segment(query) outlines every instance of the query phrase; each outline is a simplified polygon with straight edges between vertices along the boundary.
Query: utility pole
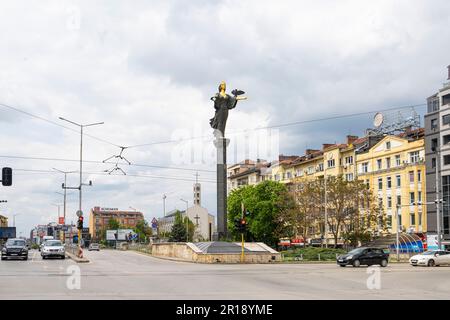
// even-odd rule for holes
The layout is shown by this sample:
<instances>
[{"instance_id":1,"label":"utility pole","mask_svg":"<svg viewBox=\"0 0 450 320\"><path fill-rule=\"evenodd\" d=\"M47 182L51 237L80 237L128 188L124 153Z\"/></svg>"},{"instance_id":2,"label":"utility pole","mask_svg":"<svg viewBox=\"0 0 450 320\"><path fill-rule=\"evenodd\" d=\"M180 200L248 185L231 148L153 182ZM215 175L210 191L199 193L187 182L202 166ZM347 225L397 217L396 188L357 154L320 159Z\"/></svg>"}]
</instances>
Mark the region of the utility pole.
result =
<instances>
[{"instance_id":1,"label":"utility pole","mask_svg":"<svg viewBox=\"0 0 450 320\"><path fill-rule=\"evenodd\" d=\"M165 202L167 197L164 193L163 195L163 199L162 197L163 201L163 211L164 217L166 217L166 213Z\"/></svg>"},{"instance_id":2,"label":"utility pole","mask_svg":"<svg viewBox=\"0 0 450 320\"><path fill-rule=\"evenodd\" d=\"M327 180L326 169L325 167L324 180L324 206L325 220L324 225L325 243L325 247L328 248L328 221L327 202L328 199L327 194Z\"/></svg>"},{"instance_id":3,"label":"utility pole","mask_svg":"<svg viewBox=\"0 0 450 320\"><path fill-rule=\"evenodd\" d=\"M64 206L63 210L64 218L64 225L66 225L66 214L67 192L65 188L64 189L64 194L63 192L64 202ZM54 168L52 169L63 174L64 174L64 184L66 187L67 183L67 174L74 173L77 171L64 171ZM63 239L65 242L65 232L64 235ZM59 194L62 194L58 192L56 192Z\"/></svg>"},{"instance_id":4,"label":"utility pole","mask_svg":"<svg viewBox=\"0 0 450 320\"><path fill-rule=\"evenodd\" d=\"M186 219L186 242L188 242L189 238L189 231L188 227L189 223L188 212L188 201L183 199L179 199L182 201L186 203L186 209L185 213Z\"/></svg>"},{"instance_id":5,"label":"utility pole","mask_svg":"<svg viewBox=\"0 0 450 320\"><path fill-rule=\"evenodd\" d=\"M436 147L434 151L435 151L436 157L436 162L435 171L436 177L435 182L436 194L436 198L435 202L436 206L436 210L437 230L436 228L437 234L438 246L438 250L441 250L442 243L441 234L441 227L440 206L440 190L439 163L440 153L438 147Z\"/></svg>"},{"instance_id":6,"label":"utility pole","mask_svg":"<svg viewBox=\"0 0 450 320\"><path fill-rule=\"evenodd\" d=\"M21 215L19 214L13 214L13 227L15 227L15 218L17 215Z\"/></svg>"},{"instance_id":7,"label":"utility pole","mask_svg":"<svg viewBox=\"0 0 450 320\"><path fill-rule=\"evenodd\" d=\"M83 187L82 179L83 157L83 130L86 126L87 127L104 124L104 122L93 123L84 125L85 124L80 124L66 119L62 117L59 117L59 119L70 123L79 127L80 127L80 162L79 183L79 188L78 186L79 192L79 220L83 219L82 216L83 215L82 208L82 185ZM82 256L81 241L81 229L78 229L78 238L79 256ZM92 182L90 181L89 185L92 185Z\"/></svg>"}]
</instances>

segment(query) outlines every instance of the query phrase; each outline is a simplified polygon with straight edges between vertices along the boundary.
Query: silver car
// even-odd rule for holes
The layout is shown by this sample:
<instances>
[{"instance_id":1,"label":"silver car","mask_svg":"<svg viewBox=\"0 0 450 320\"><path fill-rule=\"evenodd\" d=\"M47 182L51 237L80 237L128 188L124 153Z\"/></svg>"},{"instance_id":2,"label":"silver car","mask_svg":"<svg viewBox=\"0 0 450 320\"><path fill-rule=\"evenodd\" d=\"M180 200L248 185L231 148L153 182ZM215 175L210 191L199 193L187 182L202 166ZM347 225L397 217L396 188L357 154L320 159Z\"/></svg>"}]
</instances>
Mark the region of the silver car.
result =
<instances>
[{"instance_id":1,"label":"silver car","mask_svg":"<svg viewBox=\"0 0 450 320\"><path fill-rule=\"evenodd\" d=\"M98 243L91 243L88 248L88 251L97 250L95 251L100 251L100 247Z\"/></svg>"},{"instance_id":2,"label":"silver car","mask_svg":"<svg viewBox=\"0 0 450 320\"><path fill-rule=\"evenodd\" d=\"M65 249L61 241L59 240L47 240L43 245L41 251L41 255L44 260L48 257L58 257L64 259L65 259Z\"/></svg>"}]
</instances>

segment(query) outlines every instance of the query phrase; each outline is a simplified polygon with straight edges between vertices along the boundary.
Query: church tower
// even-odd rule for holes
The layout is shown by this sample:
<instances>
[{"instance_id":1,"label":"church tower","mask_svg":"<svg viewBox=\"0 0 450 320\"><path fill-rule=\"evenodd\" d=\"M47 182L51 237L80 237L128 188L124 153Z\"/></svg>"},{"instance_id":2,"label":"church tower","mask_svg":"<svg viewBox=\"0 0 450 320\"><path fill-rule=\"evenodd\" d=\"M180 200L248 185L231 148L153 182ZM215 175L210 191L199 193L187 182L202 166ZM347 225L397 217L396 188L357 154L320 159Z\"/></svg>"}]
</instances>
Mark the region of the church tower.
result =
<instances>
[{"instance_id":1,"label":"church tower","mask_svg":"<svg viewBox=\"0 0 450 320\"><path fill-rule=\"evenodd\" d=\"M196 182L193 186L193 201L194 205L202 206L201 205L201 185L198 181L198 177L199 175L200 174L196 173Z\"/></svg>"}]
</instances>

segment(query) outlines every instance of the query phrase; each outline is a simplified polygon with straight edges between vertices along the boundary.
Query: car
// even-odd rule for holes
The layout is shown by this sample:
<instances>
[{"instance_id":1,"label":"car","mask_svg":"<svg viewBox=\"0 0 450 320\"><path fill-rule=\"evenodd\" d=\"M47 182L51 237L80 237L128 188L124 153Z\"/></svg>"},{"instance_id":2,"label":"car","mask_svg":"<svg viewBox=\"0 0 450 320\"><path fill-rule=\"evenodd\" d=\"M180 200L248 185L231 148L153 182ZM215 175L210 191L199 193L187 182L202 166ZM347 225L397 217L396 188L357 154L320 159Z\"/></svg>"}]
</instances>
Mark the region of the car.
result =
<instances>
[{"instance_id":1,"label":"car","mask_svg":"<svg viewBox=\"0 0 450 320\"><path fill-rule=\"evenodd\" d=\"M347 253L337 257L337 264L342 267L349 265L354 267L358 267L361 265L369 265L367 266L375 265L379 265L382 267L387 267L389 259L389 254L380 248L364 247L360 247L355 249L354 249Z\"/></svg>"},{"instance_id":2,"label":"car","mask_svg":"<svg viewBox=\"0 0 450 320\"><path fill-rule=\"evenodd\" d=\"M13 238L9 239L8 239L1 251L1 260L5 260L9 258L20 258L24 260L28 260L28 250L27 246L26 241L22 239Z\"/></svg>"},{"instance_id":3,"label":"car","mask_svg":"<svg viewBox=\"0 0 450 320\"><path fill-rule=\"evenodd\" d=\"M100 247L98 243L91 243L88 248L88 251L97 250L95 251L100 251Z\"/></svg>"},{"instance_id":4,"label":"car","mask_svg":"<svg viewBox=\"0 0 450 320\"><path fill-rule=\"evenodd\" d=\"M64 259L65 259L65 248L61 241L59 240L47 240L43 245L42 249L41 250L41 255L43 259L45 259L49 257L58 257Z\"/></svg>"},{"instance_id":5,"label":"car","mask_svg":"<svg viewBox=\"0 0 450 320\"><path fill-rule=\"evenodd\" d=\"M409 263L413 266L426 266L430 267L442 265L446 264L450 264L450 253L449 251L439 250L433 250L431 251L427 251L417 255L412 256L409 260Z\"/></svg>"}]
</instances>

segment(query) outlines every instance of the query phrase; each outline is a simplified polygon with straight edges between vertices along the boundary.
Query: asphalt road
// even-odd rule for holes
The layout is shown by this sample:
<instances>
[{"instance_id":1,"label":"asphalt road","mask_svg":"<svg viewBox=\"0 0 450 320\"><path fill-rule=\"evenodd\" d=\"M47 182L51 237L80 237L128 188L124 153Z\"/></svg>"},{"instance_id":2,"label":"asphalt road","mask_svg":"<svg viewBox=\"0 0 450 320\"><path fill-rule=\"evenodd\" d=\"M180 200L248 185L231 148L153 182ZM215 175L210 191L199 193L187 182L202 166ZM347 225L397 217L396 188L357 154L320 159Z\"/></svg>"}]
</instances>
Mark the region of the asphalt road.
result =
<instances>
[{"instance_id":1,"label":"asphalt road","mask_svg":"<svg viewBox=\"0 0 450 320\"><path fill-rule=\"evenodd\" d=\"M412 267L406 264L392 264L385 268L379 268L379 283L377 274L367 274L368 267L353 268L351 267L341 268L334 264L284 264L262 265L206 265L171 261L159 259L135 252L106 250L98 252L84 252L91 262L86 264L77 264L70 260L42 260L38 251L30 251L30 259L26 261L0 261L0 299L240 299L450 299L450 267ZM371 289L366 285L369 277L376 282L369 281ZM81 277L75 277L78 269Z\"/></svg>"}]
</instances>

